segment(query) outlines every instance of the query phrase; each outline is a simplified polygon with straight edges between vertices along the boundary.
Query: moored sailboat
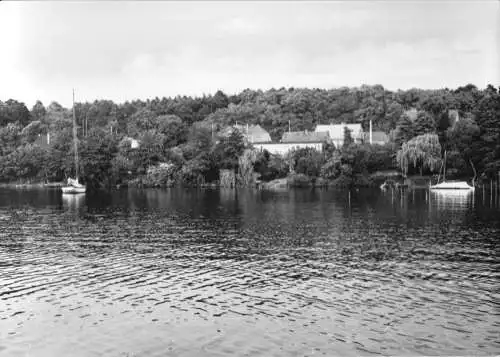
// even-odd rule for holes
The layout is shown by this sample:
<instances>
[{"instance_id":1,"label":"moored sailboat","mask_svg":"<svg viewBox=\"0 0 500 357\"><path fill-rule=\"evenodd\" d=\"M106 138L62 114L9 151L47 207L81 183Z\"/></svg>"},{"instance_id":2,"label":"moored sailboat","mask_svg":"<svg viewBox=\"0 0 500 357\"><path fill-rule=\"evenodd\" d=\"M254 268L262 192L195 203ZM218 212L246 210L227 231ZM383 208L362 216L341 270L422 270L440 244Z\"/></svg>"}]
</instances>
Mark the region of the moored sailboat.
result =
<instances>
[{"instance_id":1,"label":"moored sailboat","mask_svg":"<svg viewBox=\"0 0 500 357\"><path fill-rule=\"evenodd\" d=\"M73 92L73 139L74 151L75 173L75 178L68 178L66 184L61 188L63 194L78 194L86 192L86 186L79 183L78 179L79 175L79 165L77 136L76 119L75 113L74 96L74 89Z\"/></svg>"},{"instance_id":2,"label":"moored sailboat","mask_svg":"<svg viewBox=\"0 0 500 357\"><path fill-rule=\"evenodd\" d=\"M468 190L470 191L475 189L475 187L470 185L465 181L446 181L446 152L445 150L444 157L443 180L434 185L430 185L429 188L432 190ZM439 182L439 177L438 180Z\"/></svg>"}]
</instances>

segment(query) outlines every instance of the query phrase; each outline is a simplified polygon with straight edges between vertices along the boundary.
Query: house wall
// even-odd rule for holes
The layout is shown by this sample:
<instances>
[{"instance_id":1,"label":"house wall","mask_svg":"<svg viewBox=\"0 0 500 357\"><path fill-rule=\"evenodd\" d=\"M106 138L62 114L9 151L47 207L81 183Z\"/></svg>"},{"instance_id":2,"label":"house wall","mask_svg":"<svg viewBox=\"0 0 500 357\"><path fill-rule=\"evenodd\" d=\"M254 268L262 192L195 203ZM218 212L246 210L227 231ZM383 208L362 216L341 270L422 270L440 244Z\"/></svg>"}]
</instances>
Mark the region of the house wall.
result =
<instances>
[{"instance_id":1,"label":"house wall","mask_svg":"<svg viewBox=\"0 0 500 357\"><path fill-rule=\"evenodd\" d=\"M244 134L244 136L248 142L252 143L257 142L271 142L271 138L269 134L266 131L265 133L253 134Z\"/></svg>"},{"instance_id":2,"label":"house wall","mask_svg":"<svg viewBox=\"0 0 500 357\"><path fill-rule=\"evenodd\" d=\"M266 150L272 154L283 155L294 149L309 148L313 148L320 152L321 152L323 148L323 144L321 141L316 143L257 143L252 145L257 149L261 151Z\"/></svg>"},{"instance_id":3,"label":"house wall","mask_svg":"<svg viewBox=\"0 0 500 357\"><path fill-rule=\"evenodd\" d=\"M42 147L49 147L50 145L50 133L45 134L47 135L42 134L38 134L38 136L34 142L34 144L39 146Z\"/></svg>"},{"instance_id":4,"label":"house wall","mask_svg":"<svg viewBox=\"0 0 500 357\"><path fill-rule=\"evenodd\" d=\"M334 144L336 148L339 148L343 146L344 141L344 137L340 138L332 138L331 140L333 144ZM362 139L358 137L359 138L353 138L355 144L360 144L364 141Z\"/></svg>"},{"instance_id":5,"label":"house wall","mask_svg":"<svg viewBox=\"0 0 500 357\"><path fill-rule=\"evenodd\" d=\"M347 127L351 132L351 136L356 144L359 144L363 142L363 136L364 134L362 129L361 124L348 124L343 123L343 124L318 125L317 126L314 132L328 132L332 142L337 148L343 146L344 140L344 128Z\"/></svg>"}]
</instances>

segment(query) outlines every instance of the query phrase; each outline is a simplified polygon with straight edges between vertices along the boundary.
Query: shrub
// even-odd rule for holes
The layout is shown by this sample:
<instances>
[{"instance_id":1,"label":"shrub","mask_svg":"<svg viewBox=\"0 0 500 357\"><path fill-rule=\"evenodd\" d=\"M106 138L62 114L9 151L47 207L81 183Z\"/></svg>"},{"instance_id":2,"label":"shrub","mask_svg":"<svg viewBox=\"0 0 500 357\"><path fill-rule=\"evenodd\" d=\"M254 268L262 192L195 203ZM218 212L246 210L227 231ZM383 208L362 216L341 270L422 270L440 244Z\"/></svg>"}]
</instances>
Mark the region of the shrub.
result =
<instances>
[{"instance_id":1,"label":"shrub","mask_svg":"<svg viewBox=\"0 0 500 357\"><path fill-rule=\"evenodd\" d=\"M305 187L311 187L312 183L310 178L304 174L290 174L287 178L287 182L290 187L302 188Z\"/></svg>"}]
</instances>

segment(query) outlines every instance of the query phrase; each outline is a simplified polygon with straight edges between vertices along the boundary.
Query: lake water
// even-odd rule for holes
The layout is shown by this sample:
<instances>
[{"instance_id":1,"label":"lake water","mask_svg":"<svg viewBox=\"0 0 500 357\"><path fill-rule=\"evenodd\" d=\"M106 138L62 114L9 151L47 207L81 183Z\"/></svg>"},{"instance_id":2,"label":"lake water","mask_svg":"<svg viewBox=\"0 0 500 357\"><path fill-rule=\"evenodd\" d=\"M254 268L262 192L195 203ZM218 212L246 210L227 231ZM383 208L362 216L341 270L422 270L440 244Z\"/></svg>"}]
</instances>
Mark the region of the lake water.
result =
<instances>
[{"instance_id":1,"label":"lake water","mask_svg":"<svg viewBox=\"0 0 500 357\"><path fill-rule=\"evenodd\" d=\"M500 307L499 280L500 198L491 194L445 195L419 191L408 192L298 190L279 192L219 190L132 190L63 197L59 190L0 190L0 355L17 356L284 356L425 355L491 355L500 353Z\"/></svg>"}]
</instances>

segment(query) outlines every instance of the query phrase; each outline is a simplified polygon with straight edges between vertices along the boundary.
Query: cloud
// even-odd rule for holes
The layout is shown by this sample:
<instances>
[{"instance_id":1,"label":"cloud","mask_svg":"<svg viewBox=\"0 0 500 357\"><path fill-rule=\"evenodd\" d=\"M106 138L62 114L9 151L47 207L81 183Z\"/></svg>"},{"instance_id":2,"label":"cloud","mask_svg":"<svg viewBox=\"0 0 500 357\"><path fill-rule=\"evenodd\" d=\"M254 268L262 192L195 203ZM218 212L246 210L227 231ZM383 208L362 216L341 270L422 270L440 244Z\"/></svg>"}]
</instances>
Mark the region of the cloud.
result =
<instances>
[{"instance_id":1,"label":"cloud","mask_svg":"<svg viewBox=\"0 0 500 357\"><path fill-rule=\"evenodd\" d=\"M497 50L498 35L495 30L498 2L471 2L379 2L185 2L33 2L0 4L0 24L3 48L12 56L0 56L0 97L13 97L33 103L38 98L46 101L57 100L67 105L71 97L71 87L77 87L77 96L90 101L97 97L117 100L209 92L219 89L232 92L247 88L263 88L289 86L327 87L379 83L391 88L454 86L472 82L481 87L497 78Z\"/></svg>"},{"instance_id":2,"label":"cloud","mask_svg":"<svg viewBox=\"0 0 500 357\"><path fill-rule=\"evenodd\" d=\"M249 19L247 19L240 17L235 17L216 25L217 30L224 34L229 32L233 35L237 34L240 35L250 35L260 33L263 29Z\"/></svg>"},{"instance_id":3,"label":"cloud","mask_svg":"<svg viewBox=\"0 0 500 357\"><path fill-rule=\"evenodd\" d=\"M18 69L16 65L22 55L22 51L19 33L20 32L22 15L21 8L14 6L0 6L0 41L2 48L2 55L0 55L0 101L19 96L26 82L25 74Z\"/></svg>"}]
</instances>

